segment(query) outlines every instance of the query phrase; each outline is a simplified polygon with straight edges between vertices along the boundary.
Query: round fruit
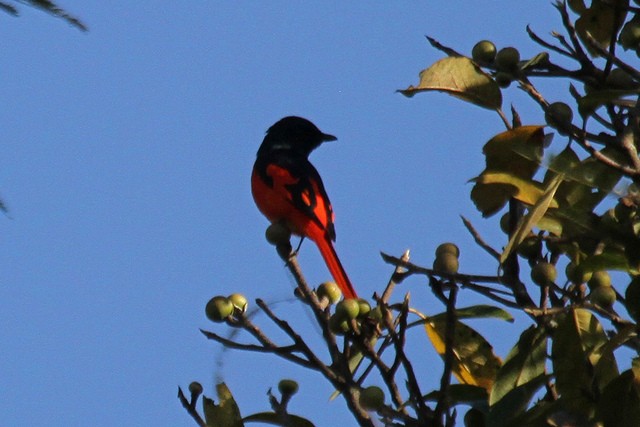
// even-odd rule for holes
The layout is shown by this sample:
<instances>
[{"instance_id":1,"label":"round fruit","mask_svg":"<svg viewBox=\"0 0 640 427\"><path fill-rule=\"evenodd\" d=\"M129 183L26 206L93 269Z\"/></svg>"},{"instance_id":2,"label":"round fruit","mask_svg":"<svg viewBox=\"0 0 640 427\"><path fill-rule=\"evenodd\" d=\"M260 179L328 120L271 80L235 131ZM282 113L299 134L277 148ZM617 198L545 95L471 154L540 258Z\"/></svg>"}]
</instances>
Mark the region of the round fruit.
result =
<instances>
[{"instance_id":1,"label":"round fruit","mask_svg":"<svg viewBox=\"0 0 640 427\"><path fill-rule=\"evenodd\" d=\"M599 287L611 287L611 277L607 271L602 270L593 272L590 280L588 280L588 284L589 288L593 291Z\"/></svg>"},{"instance_id":2,"label":"round fruit","mask_svg":"<svg viewBox=\"0 0 640 427\"><path fill-rule=\"evenodd\" d=\"M356 301L358 301L359 307L359 311L358 316L361 317L366 316L370 313L371 309L371 308L370 304L364 299L360 298Z\"/></svg>"},{"instance_id":3,"label":"round fruit","mask_svg":"<svg viewBox=\"0 0 640 427\"><path fill-rule=\"evenodd\" d=\"M553 264L546 262L538 262L531 270L531 277L533 282L541 286L547 285L555 282L557 276L557 272L556 268Z\"/></svg>"},{"instance_id":4,"label":"round fruit","mask_svg":"<svg viewBox=\"0 0 640 427\"><path fill-rule=\"evenodd\" d=\"M380 387L374 386L370 386L360 391L359 401L360 405L366 410L371 411L376 411L380 409L384 406L385 400L385 396L383 391Z\"/></svg>"},{"instance_id":5,"label":"round fruit","mask_svg":"<svg viewBox=\"0 0 640 427\"><path fill-rule=\"evenodd\" d=\"M291 232L288 227L281 223L273 223L266 229L265 236L269 243L275 246L283 245L289 242L291 236Z\"/></svg>"},{"instance_id":6,"label":"round fruit","mask_svg":"<svg viewBox=\"0 0 640 427\"><path fill-rule=\"evenodd\" d=\"M205 309L206 317L215 322L222 322L232 314L234 309L233 303L227 298L222 296L214 296L207 304Z\"/></svg>"},{"instance_id":7,"label":"round fruit","mask_svg":"<svg viewBox=\"0 0 640 427\"><path fill-rule=\"evenodd\" d=\"M640 321L640 276L635 276L632 280L628 286L625 293L625 305L630 315L636 322Z\"/></svg>"},{"instance_id":8,"label":"round fruit","mask_svg":"<svg viewBox=\"0 0 640 427\"><path fill-rule=\"evenodd\" d=\"M335 316L343 320L349 320L354 319L358 316L360 307L358 299L346 299L339 302L336 306L335 312Z\"/></svg>"},{"instance_id":9,"label":"round fruit","mask_svg":"<svg viewBox=\"0 0 640 427\"><path fill-rule=\"evenodd\" d=\"M502 72L500 71L495 74L494 78L499 87L504 88L508 88L511 84L514 79L512 74L506 72Z\"/></svg>"},{"instance_id":10,"label":"round fruit","mask_svg":"<svg viewBox=\"0 0 640 427\"><path fill-rule=\"evenodd\" d=\"M382 310L380 306L375 306L368 314L368 318L369 318L379 323L382 322L383 315Z\"/></svg>"},{"instance_id":11,"label":"round fruit","mask_svg":"<svg viewBox=\"0 0 640 427\"><path fill-rule=\"evenodd\" d=\"M565 269L565 273L568 280L575 284L580 284L585 283L591 279L592 275L591 271L587 271L582 267L571 262L567 264Z\"/></svg>"},{"instance_id":12,"label":"round fruit","mask_svg":"<svg viewBox=\"0 0 640 427\"><path fill-rule=\"evenodd\" d=\"M436 257L433 263L433 269L437 272L449 274L457 274L459 266L459 262L458 257L451 253L446 252Z\"/></svg>"},{"instance_id":13,"label":"round fruit","mask_svg":"<svg viewBox=\"0 0 640 427\"><path fill-rule=\"evenodd\" d=\"M508 71L512 71L516 69L519 61L520 61L520 53L516 48L512 47L506 47L497 52L495 59L495 65L498 70Z\"/></svg>"},{"instance_id":14,"label":"round fruit","mask_svg":"<svg viewBox=\"0 0 640 427\"><path fill-rule=\"evenodd\" d=\"M614 213L617 220L621 223L626 223L633 218L636 213L636 209L635 208L624 203L621 198L614 208Z\"/></svg>"},{"instance_id":15,"label":"round fruit","mask_svg":"<svg viewBox=\"0 0 640 427\"><path fill-rule=\"evenodd\" d=\"M496 46L492 42L487 40L483 40L475 44L472 50L472 59L477 62L481 64L490 64L494 59L496 55Z\"/></svg>"},{"instance_id":16,"label":"round fruit","mask_svg":"<svg viewBox=\"0 0 640 427\"><path fill-rule=\"evenodd\" d=\"M296 393L298 391L299 387L298 383L296 381L289 379L282 379L278 384L278 388L279 392L283 395L292 395Z\"/></svg>"},{"instance_id":17,"label":"round fruit","mask_svg":"<svg viewBox=\"0 0 640 427\"><path fill-rule=\"evenodd\" d=\"M335 282L328 281L321 284L316 291L318 299L322 299L326 297L330 304L334 304L338 302L342 296L341 290Z\"/></svg>"},{"instance_id":18,"label":"round fruit","mask_svg":"<svg viewBox=\"0 0 640 427\"><path fill-rule=\"evenodd\" d=\"M482 411L478 409L474 408L470 408L466 413L464 417L464 427L485 427L485 417Z\"/></svg>"},{"instance_id":19,"label":"round fruit","mask_svg":"<svg viewBox=\"0 0 640 427\"><path fill-rule=\"evenodd\" d=\"M244 313L248 307L248 303L247 299L243 294L239 293L234 293L228 296L229 301L230 300L234 307Z\"/></svg>"},{"instance_id":20,"label":"round fruit","mask_svg":"<svg viewBox=\"0 0 640 427\"><path fill-rule=\"evenodd\" d=\"M589 298L592 303L596 304L604 308L608 308L612 307L616 300L616 292L612 287L608 286L600 286L594 289L593 288Z\"/></svg>"},{"instance_id":21,"label":"round fruit","mask_svg":"<svg viewBox=\"0 0 640 427\"><path fill-rule=\"evenodd\" d=\"M625 71L619 68L611 70L610 74L608 75L605 83L610 86L617 89L633 89L638 85L631 75Z\"/></svg>"},{"instance_id":22,"label":"round fruit","mask_svg":"<svg viewBox=\"0 0 640 427\"><path fill-rule=\"evenodd\" d=\"M526 259L536 259L540 255L542 248L542 241L536 236L532 235L527 237L521 242L516 251L521 256Z\"/></svg>"},{"instance_id":23,"label":"round fruit","mask_svg":"<svg viewBox=\"0 0 640 427\"><path fill-rule=\"evenodd\" d=\"M637 48L640 43L640 22L634 19L632 19L624 25L620 33L619 38L619 43L625 50Z\"/></svg>"},{"instance_id":24,"label":"round fruit","mask_svg":"<svg viewBox=\"0 0 640 427\"><path fill-rule=\"evenodd\" d=\"M446 242L448 243L443 243L438 246L435 252L436 257L437 257L444 253L451 253L455 255L457 257L459 257L460 253L460 251L458 247L453 243L452 243Z\"/></svg>"},{"instance_id":25,"label":"round fruit","mask_svg":"<svg viewBox=\"0 0 640 427\"><path fill-rule=\"evenodd\" d=\"M199 382L195 381L189 384L189 391L192 396L199 396L203 391L203 387Z\"/></svg>"},{"instance_id":26,"label":"round fruit","mask_svg":"<svg viewBox=\"0 0 640 427\"><path fill-rule=\"evenodd\" d=\"M334 314L329 319L329 328L334 334L339 335L343 335L350 330L350 326L348 321Z\"/></svg>"},{"instance_id":27,"label":"round fruit","mask_svg":"<svg viewBox=\"0 0 640 427\"><path fill-rule=\"evenodd\" d=\"M548 125L556 129L566 129L570 127L572 122L573 117L573 113L570 107L566 103L562 102L554 102L548 106L545 115L545 119Z\"/></svg>"},{"instance_id":28,"label":"round fruit","mask_svg":"<svg viewBox=\"0 0 640 427\"><path fill-rule=\"evenodd\" d=\"M503 232L508 235L510 230L509 231L510 225L510 215L507 211L500 219L500 227Z\"/></svg>"}]
</instances>

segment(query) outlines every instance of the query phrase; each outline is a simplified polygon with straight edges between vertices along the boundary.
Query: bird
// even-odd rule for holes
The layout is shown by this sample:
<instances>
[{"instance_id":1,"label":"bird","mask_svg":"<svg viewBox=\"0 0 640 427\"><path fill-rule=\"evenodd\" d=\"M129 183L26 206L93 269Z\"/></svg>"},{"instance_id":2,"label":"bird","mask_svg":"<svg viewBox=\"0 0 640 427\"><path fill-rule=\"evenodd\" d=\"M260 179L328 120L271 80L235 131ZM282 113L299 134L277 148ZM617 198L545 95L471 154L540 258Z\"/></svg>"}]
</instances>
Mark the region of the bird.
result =
<instances>
[{"instance_id":1,"label":"bird","mask_svg":"<svg viewBox=\"0 0 640 427\"><path fill-rule=\"evenodd\" d=\"M287 226L293 234L309 239L315 243L330 272L346 299L357 298L357 294L335 250L333 242L336 238L334 222L335 217L332 206L319 173L308 158L312 151L325 142L338 140L335 136L321 132L312 122L304 118L295 116L288 116L279 120L269 128L258 150L251 177L251 187L254 200L261 213L272 223L281 223Z\"/></svg>"}]
</instances>

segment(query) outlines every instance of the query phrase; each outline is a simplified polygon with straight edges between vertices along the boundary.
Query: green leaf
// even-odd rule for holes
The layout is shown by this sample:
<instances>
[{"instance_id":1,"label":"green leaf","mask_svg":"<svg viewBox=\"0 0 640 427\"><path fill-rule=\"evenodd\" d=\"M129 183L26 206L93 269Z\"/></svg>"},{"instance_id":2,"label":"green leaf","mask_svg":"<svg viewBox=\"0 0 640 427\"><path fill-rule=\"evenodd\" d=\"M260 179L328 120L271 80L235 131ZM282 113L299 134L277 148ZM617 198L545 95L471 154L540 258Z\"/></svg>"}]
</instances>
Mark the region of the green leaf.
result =
<instances>
[{"instance_id":1,"label":"green leaf","mask_svg":"<svg viewBox=\"0 0 640 427\"><path fill-rule=\"evenodd\" d=\"M448 57L440 60L421 72L418 86L410 86L406 89L398 91L408 97L424 91L441 91L477 105L489 109L499 109L502 104L502 97L500 89L496 82L470 59L465 57Z\"/></svg>"},{"instance_id":2,"label":"green leaf","mask_svg":"<svg viewBox=\"0 0 640 427\"><path fill-rule=\"evenodd\" d=\"M549 61L549 54L546 52L542 52L527 61L520 67L521 71L525 71L525 70L538 68L540 66L548 65Z\"/></svg>"},{"instance_id":3,"label":"green leaf","mask_svg":"<svg viewBox=\"0 0 640 427\"><path fill-rule=\"evenodd\" d=\"M619 14L621 15L616 17L616 8L612 6L611 2L599 0L592 0L591 5L589 8L580 12L580 16L575 23L575 28L578 35L585 43L584 44L593 56L598 56L596 52L590 48L588 44L585 40L587 39L586 34L588 33L605 49L607 49L613 37L624 22L626 14L626 8L628 8L628 0L617 0L618 4L624 12Z\"/></svg>"},{"instance_id":4,"label":"green leaf","mask_svg":"<svg viewBox=\"0 0 640 427\"><path fill-rule=\"evenodd\" d=\"M456 319L480 318L495 318L505 320L512 323L514 320L513 316L508 312L498 307L487 305L475 305L468 307L455 309ZM430 317L431 320L438 320L446 319L446 312L444 312Z\"/></svg>"},{"instance_id":5,"label":"green leaf","mask_svg":"<svg viewBox=\"0 0 640 427\"><path fill-rule=\"evenodd\" d=\"M564 179L562 175L557 175L554 179L550 180L543 194L536 203L528 212L524 217L511 237L500 258L500 264L504 263L509 256L528 235L533 228L543 217L552 204L555 193Z\"/></svg>"},{"instance_id":6,"label":"green leaf","mask_svg":"<svg viewBox=\"0 0 640 427\"><path fill-rule=\"evenodd\" d=\"M597 405L596 412L596 416L607 427L635 427L640 426L640 392L638 384L640 384L639 378L635 375L633 369L624 372L616 378L611 381L605 388Z\"/></svg>"},{"instance_id":7,"label":"green leaf","mask_svg":"<svg viewBox=\"0 0 640 427\"><path fill-rule=\"evenodd\" d=\"M302 417L295 415L288 414L282 415L271 412L263 412L257 413L248 416L243 419L244 422L258 422L285 427L314 427L314 424Z\"/></svg>"},{"instance_id":8,"label":"green leaf","mask_svg":"<svg viewBox=\"0 0 640 427\"><path fill-rule=\"evenodd\" d=\"M545 368L547 349L547 343L548 339L543 329L532 326L522 333L518 342L510 352L497 374L495 383L490 395L490 404L493 406L514 389L538 378L545 373Z\"/></svg>"},{"instance_id":9,"label":"green leaf","mask_svg":"<svg viewBox=\"0 0 640 427\"><path fill-rule=\"evenodd\" d=\"M628 271L630 267L624 250L623 249L610 246L606 246L603 251L603 252L597 255L592 255L581 261L581 268L591 272L603 270L611 270Z\"/></svg>"},{"instance_id":10,"label":"green leaf","mask_svg":"<svg viewBox=\"0 0 640 427\"><path fill-rule=\"evenodd\" d=\"M215 385L219 401L218 405L211 399L203 396L203 411L205 416L205 420L208 426L223 427L243 427L242 418L238 407L230 391L224 382Z\"/></svg>"},{"instance_id":11,"label":"green leaf","mask_svg":"<svg viewBox=\"0 0 640 427\"><path fill-rule=\"evenodd\" d=\"M590 116L600 107L606 104L614 103L626 96L638 95L639 91L637 90L605 89L607 90L599 90L588 93L577 101L578 105L578 111L583 118L586 118Z\"/></svg>"},{"instance_id":12,"label":"green leaf","mask_svg":"<svg viewBox=\"0 0 640 427\"><path fill-rule=\"evenodd\" d=\"M524 414L531 400L541 387L543 387L549 376L543 374L527 382L512 389L499 400L495 405L491 405L487 421L487 425L493 427L502 427L514 425L513 421Z\"/></svg>"},{"instance_id":13,"label":"green leaf","mask_svg":"<svg viewBox=\"0 0 640 427\"><path fill-rule=\"evenodd\" d=\"M450 384L448 390L448 397L450 402L454 404L467 404L481 409L485 406L488 410L488 394L485 388L477 386L465 384ZM422 397L427 401L438 401L441 396L440 390L435 390Z\"/></svg>"},{"instance_id":14,"label":"green leaf","mask_svg":"<svg viewBox=\"0 0 640 427\"><path fill-rule=\"evenodd\" d=\"M593 407L598 391L595 387L601 387L608 383L612 375L617 375L617 368L613 356L603 352L603 348L608 342L607 336L597 318L590 311L583 309L572 309L559 321L557 329L553 337L552 352L553 367L556 378L556 387L569 409L589 415L588 411ZM594 369L598 363L603 363L598 369Z\"/></svg>"},{"instance_id":15,"label":"green leaf","mask_svg":"<svg viewBox=\"0 0 640 427\"><path fill-rule=\"evenodd\" d=\"M13 6L9 4L2 2L0 2L0 10L1 10L9 14L14 16L18 16L18 10Z\"/></svg>"}]
</instances>

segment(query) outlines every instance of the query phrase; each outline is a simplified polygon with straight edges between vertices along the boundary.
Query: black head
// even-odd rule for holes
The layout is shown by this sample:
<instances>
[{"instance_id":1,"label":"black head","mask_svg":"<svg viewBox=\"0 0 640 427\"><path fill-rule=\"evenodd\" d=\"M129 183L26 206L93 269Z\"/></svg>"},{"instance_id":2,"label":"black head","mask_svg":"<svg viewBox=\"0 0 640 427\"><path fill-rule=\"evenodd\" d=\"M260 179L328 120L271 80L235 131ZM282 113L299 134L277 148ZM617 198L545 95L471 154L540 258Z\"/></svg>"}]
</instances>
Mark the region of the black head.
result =
<instances>
[{"instance_id":1,"label":"black head","mask_svg":"<svg viewBox=\"0 0 640 427\"><path fill-rule=\"evenodd\" d=\"M278 151L285 151L289 153L306 157L317 147L323 142L337 140L335 136L323 133L310 121L301 117L289 116L280 120L269 128L258 152L258 156Z\"/></svg>"}]
</instances>

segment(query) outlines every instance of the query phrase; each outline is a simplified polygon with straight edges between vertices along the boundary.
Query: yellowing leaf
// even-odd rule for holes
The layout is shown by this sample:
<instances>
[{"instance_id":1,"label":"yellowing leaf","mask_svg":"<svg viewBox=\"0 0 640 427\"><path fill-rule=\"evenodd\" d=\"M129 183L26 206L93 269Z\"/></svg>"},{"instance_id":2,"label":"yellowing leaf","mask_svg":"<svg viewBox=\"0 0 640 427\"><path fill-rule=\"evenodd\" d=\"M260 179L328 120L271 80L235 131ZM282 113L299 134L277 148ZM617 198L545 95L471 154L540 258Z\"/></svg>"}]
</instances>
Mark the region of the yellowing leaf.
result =
<instances>
[{"instance_id":1,"label":"yellowing leaf","mask_svg":"<svg viewBox=\"0 0 640 427\"><path fill-rule=\"evenodd\" d=\"M514 128L496 135L487 142L483 148L483 153L486 158L486 170L510 172L514 175L524 179L528 179L532 177L538 169L543 152L545 136L543 126L531 125Z\"/></svg>"},{"instance_id":2,"label":"yellowing leaf","mask_svg":"<svg viewBox=\"0 0 640 427\"><path fill-rule=\"evenodd\" d=\"M502 106L502 98L500 88L494 80L471 60L465 57L448 57L440 60L421 72L418 86L410 86L406 89L398 91L406 96L410 97L420 92L427 91L441 91L477 105L489 109L496 109Z\"/></svg>"},{"instance_id":3,"label":"yellowing leaf","mask_svg":"<svg viewBox=\"0 0 640 427\"><path fill-rule=\"evenodd\" d=\"M454 338L452 371L459 383L478 386L490 391L493 385L497 371L501 365L501 360L493 352L492 346L476 331L462 322L456 321ZM425 329L430 340L435 349L441 357L445 357L446 316L439 316L435 318L426 318Z\"/></svg>"},{"instance_id":4,"label":"yellowing leaf","mask_svg":"<svg viewBox=\"0 0 640 427\"><path fill-rule=\"evenodd\" d=\"M471 192L471 199L485 218L498 212L511 198L519 194L523 199L533 203L538 198L530 192L541 193L533 189L529 182L539 167L539 162L542 155L545 137L542 126L522 126L496 135L487 142L483 148L486 159L486 168L479 177Z\"/></svg>"},{"instance_id":5,"label":"yellowing leaf","mask_svg":"<svg viewBox=\"0 0 640 427\"><path fill-rule=\"evenodd\" d=\"M471 191L470 197L478 210L482 213L483 217L488 217L498 212L504 206L517 190L516 188L510 185L500 184L494 184L488 185L476 183Z\"/></svg>"},{"instance_id":6,"label":"yellowing leaf","mask_svg":"<svg viewBox=\"0 0 640 427\"><path fill-rule=\"evenodd\" d=\"M525 180L513 175L506 173L496 173L486 172L479 176L475 181L482 184L505 184L510 185L515 188L516 192L512 193L512 197L528 205L535 205L543 195L544 191L537 182L530 180ZM555 200L551 199L549 206L551 208L557 208L558 204Z\"/></svg>"}]
</instances>

